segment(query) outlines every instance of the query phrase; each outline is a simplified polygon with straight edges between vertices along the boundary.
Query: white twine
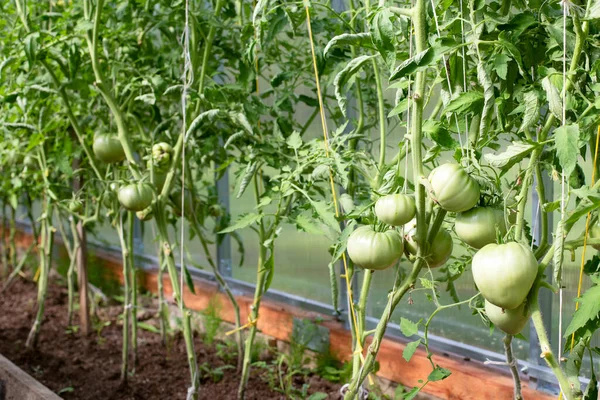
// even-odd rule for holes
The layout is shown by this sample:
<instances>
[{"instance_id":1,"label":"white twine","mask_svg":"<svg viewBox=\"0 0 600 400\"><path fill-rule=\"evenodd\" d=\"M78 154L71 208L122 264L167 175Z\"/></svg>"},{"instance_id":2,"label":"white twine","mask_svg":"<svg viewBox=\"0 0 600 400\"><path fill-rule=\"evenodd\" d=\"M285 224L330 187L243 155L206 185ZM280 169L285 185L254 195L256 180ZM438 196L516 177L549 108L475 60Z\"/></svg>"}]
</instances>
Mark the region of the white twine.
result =
<instances>
[{"instance_id":1,"label":"white twine","mask_svg":"<svg viewBox=\"0 0 600 400\"><path fill-rule=\"evenodd\" d=\"M562 99L562 121L561 125L563 128L566 124L566 75L567 71L566 64L567 64L566 57L567 34L566 33L566 24L568 12L567 1L563 0L562 2L563 8L563 76ZM559 364L561 362L562 356L562 334L563 300L563 288L560 279L558 283L559 287L559 314L558 357ZM566 182L564 170L561 173L561 221L564 221L565 213L565 182ZM562 234L562 229L560 233Z\"/></svg>"},{"instance_id":2,"label":"white twine","mask_svg":"<svg viewBox=\"0 0 600 400\"><path fill-rule=\"evenodd\" d=\"M447 60L445 55L442 56L445 71L446 73L446 78L449 92L452 99L453 94L453 90L451 84L450 77L450 73L449 69L447 65ZM438 17L436 11L434 0L431 0L431 4L432 6L437 35L439 39L441 37L441 33L438 21ZM464 151L462 139L462 135L458 121L459 120L455 117L456 126L458 134L459 142L461 149L461 155L464 157L465 154ZM466 137L468 143L468 132L465 132ZM462 0L461 5L462 7ZM466 80L465 83L466 86Z\"/></svg>"},{"instance_id":3,"label":"white twine","mask_svg":"<svg viewBox=\"0 0 600 400\"><path fill-rule=\"evenodd\" d=\"M484 364L489 365L507 366L514 367L518 367L518 360L515 358L513 358L511 362L499 361L493 361L489 359L484 360Z\"/></svg>"}]
</instances>

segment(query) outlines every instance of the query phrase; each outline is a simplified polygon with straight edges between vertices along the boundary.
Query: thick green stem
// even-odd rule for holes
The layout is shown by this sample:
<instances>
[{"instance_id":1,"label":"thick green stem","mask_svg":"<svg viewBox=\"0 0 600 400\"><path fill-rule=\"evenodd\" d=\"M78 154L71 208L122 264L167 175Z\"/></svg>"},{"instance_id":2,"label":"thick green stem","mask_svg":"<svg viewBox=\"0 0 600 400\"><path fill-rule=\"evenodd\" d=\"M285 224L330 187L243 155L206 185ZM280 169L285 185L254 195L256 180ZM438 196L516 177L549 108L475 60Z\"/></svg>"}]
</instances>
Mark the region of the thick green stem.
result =
<instances>
[{"instance_id":1,"label":"thick green stem","mask_svg":"<svg viewBox=\"0 0 600 400\"><path fill-rule=\"evenodd\" d=\"M9 270L8 265L8 251L6 230L6 204L3 200L2 205L2 230L1 234L2 250L2 276L3 278L7 275Z\"/></svg>"},{"instance_id":2,"label":"thick green stem","mask_svg":"<svg viewBox=\"0 0 600 400\"><path fill-rule=\"evenodd\" d=\"M540 225L539 231L541 235L540 240L538 244L538 248L535 253L536 258L538 258L547 250L548 244L548 237L549 225L548 214L543 208L543 206L546 201L545 191L545 187L541 170L541 165L537 162L535 166L536 184L536 190L538 195L539 201L539 208L541 224Z\"/></svg>"},{"instance_id":3,"label":"thick green stem","mask_svg":"<svg viewBox=\"0 0 600 400\"><path fill-rule=\"evenodd\" d=\"M510 369L513 378L514 388L514 400L523 400L521 388L521 383L517 366L517 362L516 358L514 358L512 350L512 335L507 334L503 340L504 347L505 351L506 361Z\"/></svg>"},{"instance_id":4,"label":"thick green stem","mask_svg":"<svg viewBox=\"0 0 600 400\"><path fill-rule=\"evenodd\" d=\"M378 167L378 171L376 177L376 186L379 187L383 178L383 170L385 165L386 149L386 125L385 106L382 83L378 65L375 59L372 63L373 66L377 92L378 107L379 129L380 150Z\"/></svg>"},{"instance_id":5,"label":"thick green stem","mask_svg":"<svg viewBox=\"0 0 600 400\"><path fill-rule=\"evenodd\" d=\"M534 173L537 160L541 153L541 149L539 148L534 149L532 153L523 179L521 183L521 189L519 193L515 235L515 241L521 241L525 219L525 207L527 203L527 199L529 194L529 189L532 184L533 173Z\"/></svg>"},{"instance_id":6,"label":"thick green stem","mask_svg":"<svg viewBox=\"0 0 600 400\"><path fill-rule=\"evenodd\" d=\"M183 319L183 332L190 373L191 385L189 391L192 400L197 400L200 383L200 379L194 346L193 336L193 332L191 324L191 313L185 308L185 304L183 298L183 289L180 285L176 265L170 244L168 232L166 223L164 219L164 213L165 211L160 202L156 203L155 217L156 225L158 229L160 241L172 287L174 297L177 303Z\"/></svg>"},{"instance_id":7,"label":"thick green stem","mask_svg":"<svg viewBox=\"0 0 600 400\"><path fill-rule=\"evenodd\" d=\"M131 348L133 372L134 374L137 363L138 327L137 315L138 305L138 285L136 275L136 269L134 261L133 241L134 223L134 213L130 211L127 215L128 220L127 235L128 259L131 288L131 307L129 308L131 321Z\"/></svg>"},{"instance_id":8,"label":"thick green stem","mask_svg":"<svg viewBox=\"0 0 600 400\"><path fill-rule=\"evenodd\" d=\"M353 357L353 365L352 363L353 370L352 377L356 378L360 372L361 362L361 357L362 353L357 350L363 349L366 337L365 333L368 298L369 292L371 286L373 271L371 270L365 270L362 283L358 306L355 311L357 315L356 334Z\"/></svg>"},{"instance_id":9,"label":"thick green stem","mask_svg":"<svg viewBox=\"0 0 600 400\"><path fill-rule=\"evenodd\" d=\"M45 303L47 292L49 271L51 266L54 235L54 230L52 226L53 205L50 199L46 195L45 204L45 216L42 222L42 240L40 246L40 260L38 284L38 308L34 322L26 342L26 348L36 348L38 340L44 313Z\"/></svg>"},{"instance_id":10,"label":"thick green stem","mask_svg":"<svg viewBox=\"0 0 600 400\"><path fill-rule=\"evenodd\" d=\"M75 268L77 260L77 252L80 246L80 242L76 224L74 218L70 218L70 226L71 234L73 238L73 245L69 254L70 260L69 268L67 272L68 290L68 325L71 327L74 308L74 298L75 292L74 288ZM67 238L63 236L63 237L66 242Z\"/></svg>"},{"instance_id":11,"label":"thick green stem","mask_svg":"<svg viewBox=\"0 0 600 400\"><path fill-rule=\"evenodd\" d=\"M110 86L104 78L99 63L97 48L98 48L98 37L104 0L97 0L96 6L93 18L93 29L87 33L87 41L92 67L96 81L95 84L109 108L117 126L118 136L130 166L131 173L138 180L142 178L137 168L137 164L126 124L123 112L117 103L111 92ZM86 18L90 19L89 4L85 9ZM84 1L84 5L88 3Z\"/></svg>"},{"instance_id":12,"label":"thick green stem","mask_svg":"<svg viewBox=\"0 0 600 400\"><path fill-rule=\"evenodd\" d=\"M163 252L159 249L159 259L158 282L158 315L159 319L161 340L162 344L166 346L167 342L168 318L168 308L165 302L163 283L163 276L165 265L165 260Z\"/></svg>"},{"instance_id":13,"label":"thick green stem","mask_svg":"<svg viewBox=\"0 0 600 400\"><path fill-rule=\"evenodd\" d=\"M238 399L243 400L245 396L245 392L249 376L251 363L252 349L257 328L257 322L259 314L260 303L263 293L266 278L269 271L265 266L267 251L264 243L267 238L264 223L261 219L259 223L258 237L259 245L259 251L257 267L257 277L255 289L254 298L249 317L250 330L245 342L244 353L244 357L242 367L242 373L240 383L238 390ZM263 175L256 173L253 180L254 193L256 204L259 204L261 195L258 183L258 177Z\"/></svg>"},{"instance_id":14,"label":"thick green stem","mask_svg":"<svg viewBox=\"0 0 600 400\"><path fill-rule=\"evenodd\" d=\"M122 261L123 269L124 293L123 325L122 348L121 382L126 383L128 379L129 355L129 340L130 318L130 297L131 275L129 271L130 267L129 256L129 248L125 230L123 223L123 215L118 215L118 234L121 246Z\"/></svg>"},{"instance_id":15,"label":"thick green stem","mask_svg":"<svg viewBox=\"0 0 600 400\"><path fill-rule=\"evenodd\" d=\"M541 351L540 357L544 359L553 372L557 379L565 399L568 400L575 400L568 380L556 359L552 350L550 344L543 322L538 300L538 296L542 281L538 280L535 285L530 296L530 306L531 318L539 340Z\"/></svg>"},{"instance_id":16,"label":"thick green stem","mask_svg":"<svg viewBox=\"0 0 600 400\"><path fill-rule=\"evenodd\" d=\"M16 210L10 205L10 214L11 212L9 223L9 260L11 268L15 268L17 263L17 248L15 239L16 237Z\"/></svg>"}]
</instances>

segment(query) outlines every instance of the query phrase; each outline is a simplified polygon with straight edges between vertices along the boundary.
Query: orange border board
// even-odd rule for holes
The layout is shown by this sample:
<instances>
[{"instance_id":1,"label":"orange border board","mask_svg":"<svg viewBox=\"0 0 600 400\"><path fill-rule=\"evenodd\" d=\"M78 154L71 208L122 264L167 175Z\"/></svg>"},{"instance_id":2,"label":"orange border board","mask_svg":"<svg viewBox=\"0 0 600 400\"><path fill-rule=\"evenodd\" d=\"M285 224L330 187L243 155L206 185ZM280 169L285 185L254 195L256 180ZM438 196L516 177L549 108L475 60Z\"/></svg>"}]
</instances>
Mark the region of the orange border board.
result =
<instances>
[{"instance_id":1,"label":"orange border board","mask_svg":"<svg viewBox=\"0 0 600 400\"><path fill-rule=\"evenodd\" d=\"M445 380L428 384L422 391L443 399L462 400L508 400L513 398L513 382L508 372L473 360L468 361L455 353L434 354L434 361L442 367L450 370L452 374ZM274 301L262 299L258 327L263 334L287 342L291 336L293 325L293 318L319 318L324 321L322 325L328 328L330 333L330 350L339 360L347 360L351 358L351 335L342 325L331 317ZM380 365L378 376L411 387L421 385L420 380L425 380L431 371L431 366L424 350L418 349L408 363L401 357L406 344L386 337L381 345L377 360ZM188 308L197 311L205 310L211 301L218 301L220 318L233 324L235 320L233 308L227 297L220 291L215 283L195 278L194 285L195 295L185 286L183 294L185 303ZM97 261L102 260L109 275L123 283L122 263L109 252L101 250L94 250ZM525 399L550 400L556 397L532 388L526 376L522 376L522 393ZM155 294L158 289L158 276L156 272L140 271L139 275L142 286ZM240 307L242 322L246 322L253 300L250 296L241 295L236 297ZM163 280L164 293L168 300L172 295L171 282L166 274ZM31 241L31 235L22 234L17 238L20 245L27 246Z\"/></svg>"}]
</instances>

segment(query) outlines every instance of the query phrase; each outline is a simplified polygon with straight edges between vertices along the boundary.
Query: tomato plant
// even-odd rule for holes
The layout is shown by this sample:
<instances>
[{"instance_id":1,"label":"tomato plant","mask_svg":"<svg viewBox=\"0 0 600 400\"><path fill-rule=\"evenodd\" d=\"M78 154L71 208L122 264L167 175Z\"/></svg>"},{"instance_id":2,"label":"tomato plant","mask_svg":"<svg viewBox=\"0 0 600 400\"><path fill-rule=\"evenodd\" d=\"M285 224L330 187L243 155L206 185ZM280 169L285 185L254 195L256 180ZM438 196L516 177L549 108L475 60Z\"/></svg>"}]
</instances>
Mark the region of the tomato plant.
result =
<instances>
[{"instance_id":1,"label":"tomato plant","mask_svg":"<svg viewBox=\"0 0 600 400\"><path fill-rule=\"evenodd\" d=\"M128 210L133 211L141 211L150 206L154 197L154 192L149 184L143 183L136 183L132 184L128 184L118 189L118 199L122 206Z\"/></svg>"}]
</instances>

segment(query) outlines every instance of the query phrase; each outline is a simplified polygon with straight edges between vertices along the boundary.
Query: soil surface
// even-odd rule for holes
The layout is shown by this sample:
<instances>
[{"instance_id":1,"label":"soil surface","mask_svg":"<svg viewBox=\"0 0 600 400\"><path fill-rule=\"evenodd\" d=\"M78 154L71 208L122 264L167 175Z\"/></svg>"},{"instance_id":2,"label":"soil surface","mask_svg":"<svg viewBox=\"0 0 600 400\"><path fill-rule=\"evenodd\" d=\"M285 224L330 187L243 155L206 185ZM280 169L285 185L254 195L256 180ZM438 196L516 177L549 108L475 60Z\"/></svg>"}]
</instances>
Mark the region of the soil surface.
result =
<instances>
[{"instance_id":1,"label":"soil surface","mask_svg":"<svg viewBox=\"0 0 600 400\"><path fill-rule=\"evenodd\" d=\"M151 400L185 399L190 379L183 338L179 336L174 337L166 349L162 344L158 334L139 328L138 362L135 372L126 386L120 383L122 328L118 318L123 306L115 305L105 306L98 310L101 321L94 324L94 332L87 336L67 327L67 289L52 283L49 288L45 314L37 350L29 351L24 347L36 310L37 286L32 282L18 279L6 292L0 295L0 352L25 371L65 399L114 400L134 399ZM200 398L213 400L236 399L239 377L234 366L226 366L237 362L224 360L217 352L216 347L204 344L199 336L195 340L198 363L207 367L202 375ZM269 377L264 369L254 368L249 381L246 399L285 399L285 395L271 389L267 381ZM339 399L339 385L327 381L316 375L296 375L292 382L299 391L305 385L309 386L308 393L322 392L327 394L329 399Z\"/></svg>"}]
</instances>

